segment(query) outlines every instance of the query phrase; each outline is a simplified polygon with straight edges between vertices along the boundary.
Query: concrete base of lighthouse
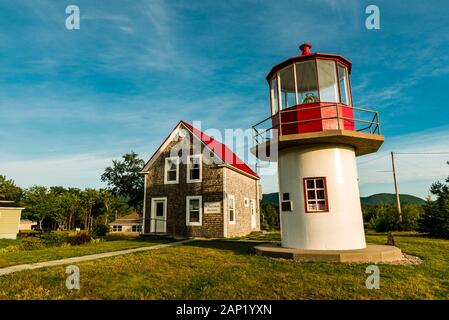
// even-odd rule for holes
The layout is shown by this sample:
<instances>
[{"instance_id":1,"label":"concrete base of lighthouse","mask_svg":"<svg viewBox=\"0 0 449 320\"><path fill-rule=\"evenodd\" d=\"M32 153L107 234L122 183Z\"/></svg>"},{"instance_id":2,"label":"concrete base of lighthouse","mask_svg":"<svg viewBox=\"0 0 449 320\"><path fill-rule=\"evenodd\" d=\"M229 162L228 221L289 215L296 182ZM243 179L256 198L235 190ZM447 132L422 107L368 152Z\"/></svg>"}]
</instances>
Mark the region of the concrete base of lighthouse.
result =
<instances>
[{"instance_id":1,"label":"concrete base of lighthouse","mask_svg":"<svg viewBox=\"0 0 449 320\"><path fill-rule=\"evenodd\" d=\"M381 245L367 244L366 248L351 250L310 250L300 249L284 248L277 244L263 244L255 247L256 254L260 256L264 256L276 258L292 259L298 261L325 262L361 263L386 263L399 261L404 258L400 249L393 246Z\"/></svg>"}]
</instances>

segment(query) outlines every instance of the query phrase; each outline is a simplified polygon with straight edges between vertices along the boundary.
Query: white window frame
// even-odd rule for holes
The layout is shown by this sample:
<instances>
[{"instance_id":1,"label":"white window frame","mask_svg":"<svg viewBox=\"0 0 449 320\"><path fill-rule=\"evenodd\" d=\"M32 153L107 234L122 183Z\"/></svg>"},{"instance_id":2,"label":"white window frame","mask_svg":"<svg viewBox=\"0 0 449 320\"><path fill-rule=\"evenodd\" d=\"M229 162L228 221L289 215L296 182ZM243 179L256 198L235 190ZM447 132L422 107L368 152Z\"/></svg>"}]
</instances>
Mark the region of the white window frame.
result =
<instances>
[{"instance_id":1,"label":"white window frame","mask_svg":"<svg viewBox=\"0 0 449 320\"><path fill-rule=\"evenodd\" d=\"M228 214L228 223L231 224L235 224L236 222L236 205L235 196L233 195L228 195L228 204L227 208ZM230 199L232 199L233 205L234 206L233 208L234 212L233 217L235 219L231 220L230 210L231 212Z\"/></svg>"},{"instance_id":2,"label":"white window frame","mask_svg":"<svg viewBox=\"0 0 449 320\"><path fill-rule=\"evenodd\" d=\"M191 183L200 182L202 181L202 155L189 155L187 158L187 183ZM190 171L192 168L191 169L191 164L190 160L193 158L199 158L200 167L199 170L199 179L190 179Z\"/></svg>"},{"instance_id":3,"label":"white window frame","mask_svg":"<svg viewBox=\"0 0 449 320\"><path fill-rule=\"evenodd\" d=\"M121 225L113 225L113 230L111 231L116 232L123 232L123 226ZM120 227L120 231L119 229Z\"/></svg>"},{"instance_id":4,"label":"white window frame","mask_svg":"<svg viewBox=\"0 0 449 320\"><path fill-rule=\"evenodd\" d=\"M141 233L142 231L142 226L138 225L132 225L131 228L131 232L137 232ZM134 228L138 229L136 230L138 231L133 231Z\"/></svg>"},{"instance_id":5,"label":"white window frame","mask_svg":"<svg viewBox=\"0 0 449 320\"><path fill-rule=\"evenodd\" d=\"M202 196L187 196L186 199L186 225L189 226L202 226ZM190 212L189 208L190 200L199 200L199 222L190 222Z\"/></svg>"},{"instance_id":6,"label":"white window frame","mask_svg":"<svg viewBox=\"0 0 449 320\"><path fill-rule=\"evenodd\" d=\"M249 198L248 197L244 197L244 207L249 207Z\"/></svg>"},{"instance_id":7,"label":"white window frame","mask_svg":"<svg viewBox=\"0 0 449 320\"><path fill-rule=\"evenodd\" d=\"M179 167L180 161L179 157L167 157L166 159L165 157L164 174L164 184L178 184L179 182ZM169 160L176 160L177 165L176 168L176 180L174 181L168 181L168 164Z\"/></svg>"}]
</instances>

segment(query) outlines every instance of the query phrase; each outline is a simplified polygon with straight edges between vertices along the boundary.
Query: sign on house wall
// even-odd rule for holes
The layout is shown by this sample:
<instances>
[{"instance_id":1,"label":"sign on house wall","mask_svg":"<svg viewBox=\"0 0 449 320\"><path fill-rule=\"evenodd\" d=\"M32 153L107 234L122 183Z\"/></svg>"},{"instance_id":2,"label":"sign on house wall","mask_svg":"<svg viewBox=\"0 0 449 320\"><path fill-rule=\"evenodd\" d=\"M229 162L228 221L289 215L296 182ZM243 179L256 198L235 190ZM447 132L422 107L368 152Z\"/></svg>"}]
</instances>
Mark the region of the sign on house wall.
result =
<instances>
[{"instance_id":1,"label":"sign on house wall","mask_svg":"<svg viewBox=\"0 0 449 320\"><path fill-rule=\"evenodd\" d=\"M221 203L219 202L205 202L204 205L204 212L205 214L210 213L221 213Z\"/></svg>"}]
</instances>

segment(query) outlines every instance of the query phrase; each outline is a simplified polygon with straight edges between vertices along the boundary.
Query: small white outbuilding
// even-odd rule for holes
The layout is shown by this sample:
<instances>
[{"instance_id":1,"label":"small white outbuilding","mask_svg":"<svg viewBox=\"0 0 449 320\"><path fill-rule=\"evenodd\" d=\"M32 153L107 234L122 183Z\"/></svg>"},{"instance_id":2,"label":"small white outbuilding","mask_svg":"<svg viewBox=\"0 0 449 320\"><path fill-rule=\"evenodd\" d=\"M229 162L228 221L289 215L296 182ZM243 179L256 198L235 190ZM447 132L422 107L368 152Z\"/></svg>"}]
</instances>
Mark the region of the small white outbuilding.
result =
<instances>
[{"instance_id":1,"label":"small white outbuilding","mask_svg":"<svg viewBox=\"0 0 449 320\"><path fill-rule=\"evenodd\" d=\"M0 203L0 239L16 239L19 231L19 227L20 223L21 213L24 208L19 206L12 201L5 201L1 200Z\"/></svg>"}]
</instances>

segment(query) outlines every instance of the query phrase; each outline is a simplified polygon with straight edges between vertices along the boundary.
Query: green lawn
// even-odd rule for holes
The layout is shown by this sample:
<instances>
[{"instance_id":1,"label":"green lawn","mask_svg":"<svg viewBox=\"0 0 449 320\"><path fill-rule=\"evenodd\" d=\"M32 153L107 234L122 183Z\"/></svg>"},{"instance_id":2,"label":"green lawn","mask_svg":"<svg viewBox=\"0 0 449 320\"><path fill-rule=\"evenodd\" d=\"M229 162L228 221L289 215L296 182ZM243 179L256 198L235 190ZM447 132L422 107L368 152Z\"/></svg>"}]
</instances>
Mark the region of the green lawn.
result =
<instances>
[{"instance_id":1,"label":"green lawn","mask_svg":"<svg viewBox=\"0 0 449 320\"><path fill-rule=\"evenodd\" d=\"M145 246L149 246L157 244L172 241L165 238L148 237L142 238L137 237L115 236L110 236L106 238L107 241L96 243L88 243L83 245L75 246L47 247L49 248L14 252L0 253L0 268L14 265L46 261L72 257L92 254L127 249ZM3 240L0 241L0 248L10 245L18 244L20 237L16 240L12 240L8 243Z\"/></svg>"},{"instance_id":2,"label":"green lawn","mask_svg":"<svg viewBox=\"0 0 449 320\"><path fill-rule=\"evenodd\" d=\"M404 252L421 257L425 261L420 265L380 265L381 285L380 290L369 290L365 287L366 265L356 264L321 263L304 263L256 256L252 253L255 242L261 235L253 235L250 242L243 239L225 240L195 241L185 245L87 262L77 264L80 268L81 289L69 291L65 287L66 276L64 267L58 267L22 272L0 277L0 299L449 299L449 241L445 240L431 239L421 235L411 234L404 234L395 236L397 244ZM366 237L371 243L385 243L386 235L370 235ZM269 234L269 239L278 239L278 234Z\"/></svg>"},{"instance_id":3,"label":"green lawn","mask_svg":"<svg viewBox=\"0 0 449 320\"><path fill-rule=\"evenodd\" d=\"M11 245L16 245L20 243L20 238L19 238L15 240L9 239L0 239L0 249L7 247Z\"/></svg>"}]
</instances>

